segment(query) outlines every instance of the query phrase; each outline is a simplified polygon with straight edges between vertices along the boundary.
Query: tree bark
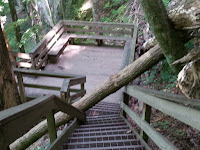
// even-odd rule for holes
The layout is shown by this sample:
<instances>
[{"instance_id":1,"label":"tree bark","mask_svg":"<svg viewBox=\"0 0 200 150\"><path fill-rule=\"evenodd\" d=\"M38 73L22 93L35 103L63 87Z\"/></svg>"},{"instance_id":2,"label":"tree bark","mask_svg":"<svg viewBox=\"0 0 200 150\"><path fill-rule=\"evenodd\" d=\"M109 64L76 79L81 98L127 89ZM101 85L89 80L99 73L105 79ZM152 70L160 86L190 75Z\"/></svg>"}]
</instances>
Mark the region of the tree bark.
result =
<instances>
[{"instance_id":1,"label":"tree bark","mask_svg":"<svg viewBox=\"0 0 200 150\"><path fill-rule=\"evenodd\" d=\"M14 75L9 57L8 51L3 33L2 27L0 26L0 110L3 110L17 105L20 104L20 100L18 92L17 87L15 80ZM1 17L0 19L0 23L1 25Z\"/></svg>"},{"instance_id":2,"label":"tree bark","mask_svg":"<svg viewBox=\"0 0 200 150\"><path fill-rule=\"evenodd\" d=\"M198 0L172 0L169 4L168 15L171 20L174 24L176 29L182 29L184 27L188 27L192 26L199 25L200 17L200 1Z\"/></svg>"},{"instance_id":3,"label":"tree bark","mask_svg":"<svg viewBox=\"0 0 200 150\"><path fill-rule=\"evenodd\" d=\"M11 13L12 22L16 22L18 19L15 7L15 0L9 0L8 3L9 1L10 15ZM16 39L18 43L20 43L22 35L21 34L20 27L18 26L15 27ZM20 47L20 52L23 53L25 53L25 50L23 44L21 48Z\"/></svg>"},{"instance_id":4,"label":"tree bark","mask_svg":"<svg viewBox=\"0 0 200 150\"><path fill-rule=\"evenodd\" d=\"M126 85L130 82L136 78L141 74L153 66L165 57L163 55L159 48L158 44L157 46L147 52L128 66L118 73L109 78L109 80L104 83L92 92L91 93L86 95L78 101L73 104L75 107L83 111L85 111L109 95L115 92L125 85ZM33 128L27 133L22 137L15 141L10 147L10 148L14 150L19 149L24 149L34 142L47 132L47 122L43 121ZM69 116L60 112L56 114L55 113L56 122L56 126L59 126L67 122L72 118Z\"/></svg>"},{"instance_id":5,"label":"tree bark","mask_svg":"<svg viewBox=\"0 0 200 150\"><path fill-rule=\"evenodd\" d=\"M156 0L158 1L152 0L140 0L140 2L142 6L145 13L147 19L156 38L158 42L161 47L164 54L169 64L174 71L178 74L178 73L182 68L182 66L180 65L171 65L175 60L179 59L185 55L187 51L184 45L184 43L179 35L177 30L174 27L172 23L169 19L167 13L167 12L163 3L162 0Z\"/></svg>"}]
</instances>

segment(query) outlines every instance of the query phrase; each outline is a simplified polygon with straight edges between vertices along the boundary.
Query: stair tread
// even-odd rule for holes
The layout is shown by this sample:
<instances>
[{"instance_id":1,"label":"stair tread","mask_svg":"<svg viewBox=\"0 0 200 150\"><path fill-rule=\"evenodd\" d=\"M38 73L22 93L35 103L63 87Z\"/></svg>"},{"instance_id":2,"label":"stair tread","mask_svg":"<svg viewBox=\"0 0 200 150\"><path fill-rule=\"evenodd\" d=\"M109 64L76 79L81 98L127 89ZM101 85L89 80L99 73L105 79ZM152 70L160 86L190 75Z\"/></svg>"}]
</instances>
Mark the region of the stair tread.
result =
<instances>
[{"instance_id":1,"label":"stair tread","mask_svg":"<svg viewBox=\"0 0 200 150\"><path fill-rule=\"evenodd\" d=\"M86 150L108 150L106 149L113 150L121 150L119 149L126 150L124 149L131 150L145 150L144 146L139 141L134 134L127 132L130 130L126 123L124 121L120 116L120 104L112 103L100 102L91 108L86 112L87 116L87 119L86 124L81 125L77 128L74 131L67 141L63 146L63 150L67 149Z\"/></svg>"}]
</instances>

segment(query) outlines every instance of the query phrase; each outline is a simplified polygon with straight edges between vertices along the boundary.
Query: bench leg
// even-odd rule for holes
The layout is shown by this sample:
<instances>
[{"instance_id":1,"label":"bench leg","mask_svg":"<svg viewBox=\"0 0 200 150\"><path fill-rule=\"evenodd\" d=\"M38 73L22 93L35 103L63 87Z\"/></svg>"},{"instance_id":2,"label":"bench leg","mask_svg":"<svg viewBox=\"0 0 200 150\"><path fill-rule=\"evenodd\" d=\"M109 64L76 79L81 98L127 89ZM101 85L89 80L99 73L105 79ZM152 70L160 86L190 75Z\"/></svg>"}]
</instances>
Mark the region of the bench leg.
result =
<instances>
[{"instance_id":1,"label":"bench leg","mask_svg":"<svg viewBox=\"0 0 200 150\"><path fill-rule=\"evenodd\" d=\"M97 40L98 46L102 46L103 44L103 40Z\"/></svg>"},{"instance_id":2,"label":"bench leg","mask_svg":"<svg viewBox=\"0 0 200 150\"><path fill-rule=\"evenodd\" d=\"M69 42L70 45L74 45L74 38L71 38Z\"/></svg>"}]
</instances>

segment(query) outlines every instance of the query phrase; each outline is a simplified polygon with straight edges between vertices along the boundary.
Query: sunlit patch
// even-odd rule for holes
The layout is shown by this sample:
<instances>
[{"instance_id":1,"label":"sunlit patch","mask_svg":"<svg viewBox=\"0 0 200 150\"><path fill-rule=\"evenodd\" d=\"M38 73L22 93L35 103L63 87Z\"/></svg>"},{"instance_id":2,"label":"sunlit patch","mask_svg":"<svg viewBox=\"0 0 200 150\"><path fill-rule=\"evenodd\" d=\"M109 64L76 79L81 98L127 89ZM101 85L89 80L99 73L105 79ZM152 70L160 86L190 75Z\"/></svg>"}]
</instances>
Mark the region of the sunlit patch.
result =
<instances>
[{"instance_id":1,"label":"sunlit patch","mask_svg":"<svg viewBox=\"0 0 200 150\"><path fill-rule=\"evenodd\" d=\"M92 1L91 0L87 0L80 9L82 11L87 10L91 8L92 8Z\"/></svg>"}]
</instances>

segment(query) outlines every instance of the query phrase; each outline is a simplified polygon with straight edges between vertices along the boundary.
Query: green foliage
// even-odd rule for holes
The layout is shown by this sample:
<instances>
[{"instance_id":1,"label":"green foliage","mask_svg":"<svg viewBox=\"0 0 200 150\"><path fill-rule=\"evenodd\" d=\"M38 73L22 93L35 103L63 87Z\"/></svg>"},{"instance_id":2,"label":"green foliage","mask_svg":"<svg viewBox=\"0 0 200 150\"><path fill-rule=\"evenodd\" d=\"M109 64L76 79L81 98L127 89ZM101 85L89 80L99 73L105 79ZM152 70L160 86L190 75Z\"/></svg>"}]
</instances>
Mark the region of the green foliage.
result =
<instances>
[{"instance_id":1,"label":"green foliage","mask_svg":"<svg viewBox=\"0 0 200 150\"><path fill-rule=\"evenodd\" d=\"M38 25L34 25L36 26L30 27L29 21L30 22L29 18L25 18L27 19L19 19L15 22L10 23L5 26L6 36L7 34L8 40L12 50L16 52L18 51L19 47L21 47L23 44L25 47L25 49L27 53L29 52L31 48L35 45L35 36L37 32L38 34L40 30L40 26ZM22 30L21 29L22 37L20 43L17 43L15 33L15 27L19 25Z\"/></svg>"},{"instance_id":2,"label":"green foliage","mask_svg":"<svg viewBox=\"0 0 200 150\"><path fill-rule=\"evenodd\" d=\"M83 16L84 12L80 10L84 2L84 0L79 0L73 1L74 0L70 1L66 1L66 6L70 6L71 7L67 7L67 18L70 20L80 20L81 16L82 18L81 13Z\"/></svg>"},{"instance_id":3,"label":"green foliage","mask_svg":"<svg viewBox=\"0 0 200 150\"><path fill-rule=\"evenodd\" d=\"M25 43L33 39L35 40L36 34L39 33L40 29L41 29L39 25L36 25L26 30L22 36L21 41L19 44L19 48L20 47L23 45L25 45Z\"/></svg>"},{"instance_id":4,"label":"green foliage","mask_svg":"<svg viewBox=\"0 0 200 150\"><path fill-rule=\"evenodd\" d=\"M105 12L111 12L101 18L101 21L104 22L128 22L128 18L126 17L121 17L123 16L126 9L126 2L128 1L124 0L111 0L109 1L105 4L103 8Z\"/></svg>"},{"instance_id":5,"label":"green foliage","mask_svg":"<svg viewBox=\"0 0 200 150\"><path fill-rule=\"evenodd\" d=\"M166 8L171 0L163 0L163 2L165 6Z\"/></svg>"},{"instance_id":6,"label":"green foliage","mask_svg":"<svg viewBox=\"0 0 200 150\"><path fill-rule=\"evenodd\" d=\"M157 127L156 128L158 127L162 129L167 129L169 127L170 123L170 122L166 120L164 121L153 122L153 127Z\"/></svg>"},{"instance_id":7,"label":"green foliage","mask_svg":"<svg viewBox=\"0 0 200 150\"><path fill-rule=\"evenodd\" d=\"M185 132L181 130L177 129L173 129L173 128L170 130L173 134L173 136L175 139L181 136L184 136L185 134Z\"/></svg>"},{"instance_id":8,"label":"green foliage","mask_svg":"<svg viewBox=\"0 0 200 150\"><path fill-rule=\"evenodd\" d=\"M0 16L7 16L5 15L9 14L9 9L8 2L5 0L0 0Z\"/></svg>"},{"instance_id":9,"label":"green foliage","mask_svg":"<svg viewBox=\"0 0 200 150\"><path fill-rule=\"evenodd\" d=\"M177 77L173 72L171 68L168 64L166 60L163 60L162 65L158 65L153 67L150 71L147 71L143 74L145 74L145 77L142 78L142 83L145 85L153 84L153 86L159 89L162 89L166 91L169 91L176 86L177 78Z\"/></svg>"},{"instance_id":10,"label":"green foliage","mask_svg":"<svg viewBox=\"0 0 200 150\"><path fill-rule=\"evenodd\" d=\"M145 86L146 85L151 84L149 83L154 83L158 80L156 80L156 76L158 68L157 66L154 66L151 71L147 71L143 74L146 74L144 75L148 77L142 78L142 81Z\"/></svg>"},{"instance_id":11,"label":"green foliage","mask_svg":"<svg viewBox=\"0 0 200 150\"><path fill-rule=\"evenodd\" d=\"M8 33L11 29L11 31L16 27L21 25L25 23L29 20L30 21L27 17L26 19L18 19L17 21L10 23L8 28L7 29Z\"/></svg>"}]
</instances>

